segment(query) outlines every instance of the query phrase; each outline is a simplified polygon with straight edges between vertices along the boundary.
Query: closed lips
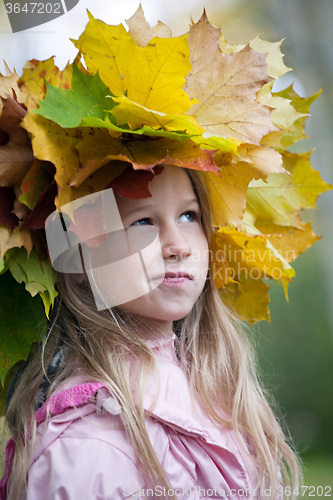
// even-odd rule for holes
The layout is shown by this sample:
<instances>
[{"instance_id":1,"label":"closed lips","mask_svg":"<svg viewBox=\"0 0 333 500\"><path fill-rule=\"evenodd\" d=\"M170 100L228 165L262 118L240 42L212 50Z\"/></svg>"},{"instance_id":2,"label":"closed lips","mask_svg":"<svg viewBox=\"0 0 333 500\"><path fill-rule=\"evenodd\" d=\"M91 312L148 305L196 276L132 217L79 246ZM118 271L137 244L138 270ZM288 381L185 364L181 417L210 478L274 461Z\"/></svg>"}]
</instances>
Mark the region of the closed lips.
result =
<instances>
[{"instance_id":1,"label":"closed lips","mask_svg":"<svg viewBox=\"0 0 333 500\"><path fill-rule=\"evenodd\" d=\"M180 272L176 273L172 272L166 272L164 277L167 278L174 278L185 277L189 279L193 279L188 273L184 272Z\"/></svg>"}]
</instances>

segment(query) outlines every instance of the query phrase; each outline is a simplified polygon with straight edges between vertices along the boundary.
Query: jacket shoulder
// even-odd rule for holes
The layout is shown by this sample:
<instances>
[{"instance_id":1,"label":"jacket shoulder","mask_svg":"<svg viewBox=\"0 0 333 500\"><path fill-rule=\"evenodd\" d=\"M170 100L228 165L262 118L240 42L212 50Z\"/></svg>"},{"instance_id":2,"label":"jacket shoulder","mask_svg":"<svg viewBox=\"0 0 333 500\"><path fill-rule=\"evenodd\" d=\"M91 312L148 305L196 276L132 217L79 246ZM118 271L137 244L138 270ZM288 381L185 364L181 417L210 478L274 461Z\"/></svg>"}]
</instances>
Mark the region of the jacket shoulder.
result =
<instances>
[{"instance_id":1,"label":"jacket shoulder","mask_svg":"<svg viewBox=\"0 0 333 500\"><path fill-rule=\"evenodd\" d=\"M44 434L46 438L59 426L54 439L46 445L31 466L29 471L27 497L36 500L45 500L45 498L65 498L69 500L81 500L87 498L94 500L118 500L129 497L139 490L144 487L144 481L139 472L133 447L130 443L119 415L114 416L99 414L95 411L75 419L75 409L66 412L67 425L63 425L60 417L51 418ZM68 412L73 412L73 419L68 420Z\"/></svg>"}]
</instances>

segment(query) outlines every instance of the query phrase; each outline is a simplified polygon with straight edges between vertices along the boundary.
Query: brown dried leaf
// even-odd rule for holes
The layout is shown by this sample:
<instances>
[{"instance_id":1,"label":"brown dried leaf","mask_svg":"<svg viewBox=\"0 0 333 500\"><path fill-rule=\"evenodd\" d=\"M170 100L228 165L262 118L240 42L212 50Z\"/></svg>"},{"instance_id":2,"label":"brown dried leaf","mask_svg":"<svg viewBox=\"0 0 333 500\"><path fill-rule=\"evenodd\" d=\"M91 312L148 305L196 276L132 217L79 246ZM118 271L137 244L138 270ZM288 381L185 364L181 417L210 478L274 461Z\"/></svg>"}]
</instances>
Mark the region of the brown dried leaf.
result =
<instances>
[{"instance_id":1,"label":"brown dried leaf","mask_svg":"<svg viewBox=\"0 0 333 500\"><path fill-rule=\"evenodd\" d=\"M280 49L283 39L278 42L270 42L263 40L261 40L259 35L249 42L250 47L257 52L263 53L266 55L267 71L270 76L276 79L280 78L287 72L291 70L291 68L289 68L284 64L283 59L284 54L282 54ZM225 38L221 32L219 41L222 52L226 54L230 54L241 50L246 46L238 44L230 46L227 42Z\"/></svg>"},{"instance_id":2,"label":"brown dried leaf","mask_svg":"<svg viewBox=\"0 0 333 500\"><path fill-rule=\"evenodd\" d=\"M20 90L17 83L19 77L18 76L15 69L14 69L13 73L10 69L5 62L6 76L3 76L0 72L0 97L6 98L7 94L13 98L17 97L16 98L19 103L24 103L25 97ZM0 115L2 108L2 103L0 100Z\"/></svg>"},{"instance_id":3,"label":"brown dried leaf","mask_svg":"<svg viewBox=\"0 0 333 500\"><path fill-rule=\"evenodd\" d=\"M0 186L14 186L20 183L30 168L34 159L29 136L25 130L21 127L22 119L26 115L26 111L12 98L7 94L6 98L0 98L3 105L2 113L0 117L0 128L8 135L8 142L0 146Z\"/></svg>"},{"instance_id":4,"label":"brown dried leaf","mask_svg":"<svg viewBox=\"0 0 333 500\"><path fill-rule=\"evenodd\" d=\"M143 11L141 4L137 10L132 17L126 20L126 22L129 28L129 32L132 37L136 42L139 47L144 47L156 36L163 38L168 38L172 37L172 33L170 28L163 23L162 24L159 20L157 25L152 28L146 20Z\"/></svg>"},{"instance_id":5,"label":"brown dried leaf","mask_svg":"<svg viewBox=\"0 0 333 500\"><path fill-rule=\"evenodd\" d=\"M249 147L245 145L241 145L239 148L240 155L244 155L243 161L246 161L253 170L253 178L257 179L260 178L266 180L267 176L272 173L284 173L288 175L289 173L283 166L282 155L272 148L264 146Z\"/></svg>"},{"instance_id":6,"label":"brown dried leaf","mask_svg":"<svg viewBox=\"0 0 333 500\"><path fill-rule=\"evenodd\" d=\"M0 223L4 224L9 227L10 231L10 235L12 233L13 229L18 223L18 219L16 215L12 213L13 208L15 199L15 195L14 191L12 187L0 187Z\"/></svg>"},{"instance_id":7,"label":"brown dried leaf","mask_svg":"<svg viewBox=\"0 0 333 500\"><path fill-rule=\"evenodd\" d=\"M191 27L188 42L190 47L192 68L187 78L185 89L189 96L198 100L201 104L194 104L187 113L194 116L197 120L206 130L214 135L225 137L232 137L248 143L259 145L262 137L272 131L277 130L270 117L270 109L260 104L256 100L257 93L263 85L273 79L268 74L266 68L266 55L256 52L248 46L238 52L230 54L223 54L219 45L219 30L211 25L204 13L198 23Z\"/></svg>"},{"instance_id":8,"label":"brown dried leaf","mask_svg":"<svg viewBox=\"0 0 333 500\"><path fill-rule=\"evenodd\" d=\"M10 229L5 225L0 223L0 261L8 249L25 246L29 256L31 249L32 251L33 244L30 229L25 229L21 230L16 226L11 233Z\"/></svg>"}]
</instances>

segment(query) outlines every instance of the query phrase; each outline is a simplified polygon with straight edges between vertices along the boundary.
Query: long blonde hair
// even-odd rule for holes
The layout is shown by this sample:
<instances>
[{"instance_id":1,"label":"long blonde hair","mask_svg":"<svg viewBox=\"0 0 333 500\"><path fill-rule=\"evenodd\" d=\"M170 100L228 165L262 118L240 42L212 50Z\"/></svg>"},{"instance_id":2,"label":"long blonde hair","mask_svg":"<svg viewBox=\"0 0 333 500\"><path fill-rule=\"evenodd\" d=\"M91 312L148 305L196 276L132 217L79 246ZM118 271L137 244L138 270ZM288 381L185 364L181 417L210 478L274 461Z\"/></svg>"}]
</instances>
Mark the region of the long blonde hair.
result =
<instances>
[{"instance_id":1,"label":"long blonde hair","mask_svg":"<svg viewBox=\"0 0 333 500\"><path fill-rule=\"evenodd\" d=\"M48 398L63 380L80 371L90 381L102 381L118 400L127 423L128 436L136 452L138 465L147 482L153 485L160 484L167 489L172 488L155 453L146 430L143 397L149 380L155 369L155 359L153 353L140 334L141 323L133 316L117 308L97 312L91 290L86 279L79 283L69 274L59 274L57 286L59 297L43 343L27 365L18 382L7 412L6 421L16 443L16 449L8 489L8 498L16 500L19 496L27 476L36 434L35 399L47 367L61 346L67 361L53 381L48 392ZM246 435L252 451L251 456L258 470L258 488L271 486L271 499L276 498L277 487L282 486L278 466L282 473L284 486L297 487L301 478L300 461L283 432L267 400L273 405L272 400L263 390L258 380L255 355L244 328L240 322L221 300L210 270L203 291L192 310L185 318L174 322L174 330L177 336L177 355L188 378L192 397L196 397L212 421L222 426L232 427L241 444L239 433ZM188 169L188 173L202 209L202 224L208 241L212 242L213 230L210 201L207 186L200 172Z\"/></svg>"}]
</instances>

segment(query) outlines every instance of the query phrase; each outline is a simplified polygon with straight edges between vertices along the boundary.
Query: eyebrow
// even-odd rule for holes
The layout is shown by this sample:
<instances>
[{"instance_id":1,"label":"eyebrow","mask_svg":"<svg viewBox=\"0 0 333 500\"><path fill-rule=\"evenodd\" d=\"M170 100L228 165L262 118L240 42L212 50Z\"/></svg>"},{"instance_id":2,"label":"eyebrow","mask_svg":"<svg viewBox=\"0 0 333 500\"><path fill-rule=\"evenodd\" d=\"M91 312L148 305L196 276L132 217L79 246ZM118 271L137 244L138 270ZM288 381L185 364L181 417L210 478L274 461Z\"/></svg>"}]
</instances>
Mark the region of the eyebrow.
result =
<instances>
[{"instance_id":1,"label":"eyebrow","mask_svg":"<svg viewBox=\"0 0 333 500\"><path fill-rule=\"evenodd\" d=\"M154 206L153 204L149 203L148 204L141 206L138 208L137 208L130 210L123 215L123 218L125 218L135 213L142 211L146 209ZM182 200L182 201L184 205L195 202L196 203L199 205L200 205L198 199L196 198L186 198Z\"/></svg>"}]
</instances>

